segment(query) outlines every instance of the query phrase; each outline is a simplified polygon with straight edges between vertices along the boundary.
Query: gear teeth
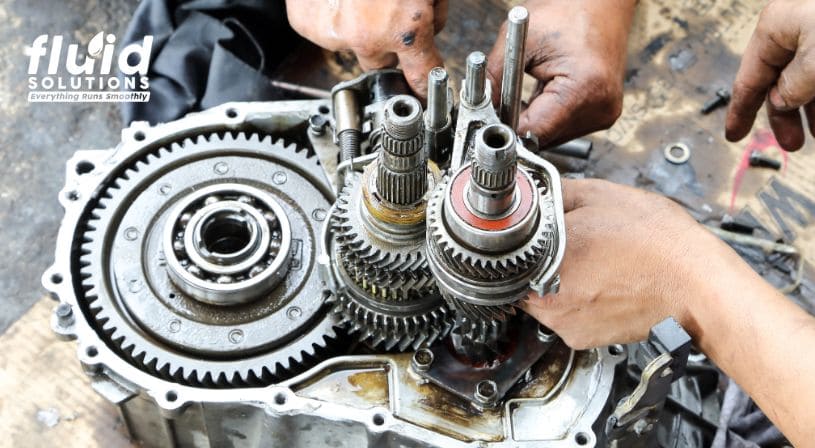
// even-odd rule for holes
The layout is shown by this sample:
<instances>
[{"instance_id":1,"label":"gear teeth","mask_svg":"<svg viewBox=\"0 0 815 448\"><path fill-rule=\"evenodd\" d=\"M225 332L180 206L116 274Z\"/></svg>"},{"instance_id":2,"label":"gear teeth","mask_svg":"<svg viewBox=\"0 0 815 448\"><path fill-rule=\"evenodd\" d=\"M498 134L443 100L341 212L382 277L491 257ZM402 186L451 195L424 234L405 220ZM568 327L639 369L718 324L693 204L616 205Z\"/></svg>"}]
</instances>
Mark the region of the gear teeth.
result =
<instances>
[{"instance_id":1,"label":"gear teeth","mask_svg":"<svg viewBox=\"0 0 815 448\"><path fill-rule=\"evenodd\" d=\"M449 177L444 177L430 196L427 207L428 246L427 250L439 257L442 264L461 276L479 281L491 281L502 280L526 273L530 270L541 268L544 261L544 255L550 251L553 231L553 224L545 222L538 225L537 232L525 245L509 254L497 257L478 254L462 246L449 235L441 216L443 198ZM463 316L476 321L487 322L503 322L516 313L514 304L487 306L478 306L459 300L445 291L440 292L450 307L459 316ZM539 194L544 195L546 190L539 188Z\"/></svg>"},{"instance_id":2,"label":"gear teeth","mask_svg":"<svg viewBox=\"0 0 815 448\"><path fill-rule=\"evenodd\" d=\"M388 315L366 306L341 293L333 296L328 300L334 305L334 311L338 316L341 324L351 335L355 334L360 341L366 343L375 348L381 348L387 351L397 350L401 352L411 349L415 350L423 346L431 344L447 335L452 327L452 316L443 301L418 315L410 316L402 316Z\"/></svg>"},{"instance_id":3,"label":"gear teeth","mask_svg":"<svg viewBox=\"0 0 815 448\"><path fill-rule=\"evenodd\" d=\"M105 238L99 224L114 213L115 197L138 180L144 170L168 156L177 154L181 155L197 150L196 146L219 144L243 144L247 143L266 146L263 150L288 151L305 165L318 166L314 155L292 143L286 144L281 138L274 141L271 136L252 133L223 132L186 137L144 154L112 174L112 178L99 190L84 221L77 225L76 240L81 242L72 264L77 265L82 293L77 296L77 302L86 309L92 322L111 346L132 364L157 377L194 386L215 387L222 388L266 385L301 371L317 362L338 337L332 323L328 325L324 333L316 334L308 333L302 336L310 349L287 355L284 361L262 366L233 366L228 362L213 361L206 369L187 366L162 357L162 352L153 353L152 348L130 338L111 313L115 309L101 300L99 288L103 267L95 265L96 257L92 256Z\"/></svg>"}]
</instances>

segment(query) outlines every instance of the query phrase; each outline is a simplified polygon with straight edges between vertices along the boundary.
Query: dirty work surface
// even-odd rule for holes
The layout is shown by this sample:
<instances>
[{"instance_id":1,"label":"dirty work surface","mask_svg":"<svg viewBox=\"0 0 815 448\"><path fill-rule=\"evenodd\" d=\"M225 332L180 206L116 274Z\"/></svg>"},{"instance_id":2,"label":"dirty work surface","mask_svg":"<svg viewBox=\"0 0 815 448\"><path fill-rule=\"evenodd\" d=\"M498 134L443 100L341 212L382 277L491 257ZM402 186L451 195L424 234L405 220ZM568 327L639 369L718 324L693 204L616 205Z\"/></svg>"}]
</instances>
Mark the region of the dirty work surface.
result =
<instances>
[{"instance_id":1,"label":"dirty work surface","mask_svg":"<svg viewBox=\"0 0 815 448\"><path fill-rule=\"evenodd\" d=\"M640 3L630 44L624 113L613 129L593 135L595 151L591 162L560 161L560 168L661 191L682 203L699 219L712 224L733 205L731 212L765 227L756 234L784 240L802 250L810 262L815 254L815 185L815 148L809 139L806 148L790 157L785 173L749 169L743 176L741 188L734 193L734 181L745 150L756 148L780 160L781 154L769 135L763 114L753 135L739 144L729 144L723 139L724 109L703 117L697 110L718 88L728 87L763 2L758 0L653 0ZM12 119L0 123L1 152L0 175L4 183L0 200L0 227L19 228L0 249L1 257L11 261L0 276L0 284L7 302L23 302L37 297L39 274L52 260L53 241L61 213L54 197L61 184L64 160L78 147L108 147L118 140L119 119L114 110L97 105L78 105L76 109L47 106L37 109L18 100L24 74L18 63L0 67L1 114ZM118 434L117 411L92 392L79 369L74 344L57 341L49 332L48 312L55 304L45 298L0 339L0 431L8 435L0 441L0 446L116 446L126 441ZM499 1L451 0L448 26L437 38L457 86L463 75L463 62L468 50L489 51L507 6ZM6 59L14 61L22 47L52 25L35 21L44 14L19 2L0 0L0 19L13 25L0 29L12 51ZM307 64L294 65L282 78L318 87L329 87L338 79L355 75L341 59L312 50ZM51 17L73 17L76 23L53 25L69 35L77 28L80 35L89 38L104 19L121 24L121 16L99 12L96 1L80 7L72 1L39 5ZM789 283L793 260L778 256L765 263L761 252L742 248L742 253L772 282L780 287ZM687 165L670 165L662 155L664 146L677 142L686 144L693 152ZM793 297L812 312L813 294L811 271L807 265L805 280ZM10 321L0 316L0 332ZM88 23L82 14L88 14L97 24ZM25 197L18 186L26 185Z\"/></svg>"},{"instance_id":2,"label":"dirty work surface","mask_svg":"<svg viewBox=\"0 0 815 448\"><path fill-rule=\"evenodd\" d=\"M53 261L53 250L62 210L57 201L57 195L63 184L65 162L76 150L111 147L119 141L122 126L117 105L112 103L27 103L28 58L23 50L40 34L62 35L66 44L75 42L85 46L94 34L104 31L121 37L138 2L131 0L73 0L59 1L37 0L0 0L0 61L0 139L0 227L4 241L0 246L0 258L3 262L0 277L0 335L41 297L40 275Z\"/></svg>"}]
</instances>

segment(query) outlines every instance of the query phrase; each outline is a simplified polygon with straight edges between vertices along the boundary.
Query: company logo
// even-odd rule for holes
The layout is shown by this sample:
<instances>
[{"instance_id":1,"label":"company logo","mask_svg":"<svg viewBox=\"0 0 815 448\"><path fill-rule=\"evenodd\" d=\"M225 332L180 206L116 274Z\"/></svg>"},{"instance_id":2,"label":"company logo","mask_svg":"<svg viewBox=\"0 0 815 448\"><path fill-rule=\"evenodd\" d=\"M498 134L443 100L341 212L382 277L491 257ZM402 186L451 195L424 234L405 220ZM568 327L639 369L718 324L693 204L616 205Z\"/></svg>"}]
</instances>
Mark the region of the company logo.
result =
<instances>
[{"instance_id":1,"label":"company logo","mask_svg":"<svg viewBox=\"0 0 815 448\"><path fill-rule=\"evenodd\" d=\"M63 35L49 36L44 34L35 38L31 46L26 49L26 53L29 57L28 72L28 102L147 102L150 98L148 72L153 40L153 36L148 35L140 42L129 44L116 53L116 35L99 32L90 41L85 52L80 52L80 44L70 44L63 47ZM118 77L113 63L122 76ZM128 91L120 91L123 87Z\"/></svg>"}]
</instances>

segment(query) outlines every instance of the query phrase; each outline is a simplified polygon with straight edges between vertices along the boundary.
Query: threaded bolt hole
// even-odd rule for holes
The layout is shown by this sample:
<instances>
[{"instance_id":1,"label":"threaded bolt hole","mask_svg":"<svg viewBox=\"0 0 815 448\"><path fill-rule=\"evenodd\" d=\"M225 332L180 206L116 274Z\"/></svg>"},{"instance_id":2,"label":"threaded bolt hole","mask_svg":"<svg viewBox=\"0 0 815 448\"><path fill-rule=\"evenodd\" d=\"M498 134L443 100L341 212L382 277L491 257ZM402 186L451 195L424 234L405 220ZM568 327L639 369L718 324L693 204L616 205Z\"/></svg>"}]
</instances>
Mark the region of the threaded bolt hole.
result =
<instances>
[{"instance_id":1,"label":"threaded bolt hole","mask_svg":"<svg viewBox=\"0 0 815 448\"><path fill-rule=\"evenodd\" d=\"M59 284L62 283L63 279L62 275L58 273L53 273L50 278L51 282L55 284Z\"/></svg>"},{"instance_id":2,"label":"threaded bolt hole","mask_svg":"<svg viewBox=\"0 0 815 448\"><path fill-rule=\"evenodd\" d=\"M274 402L278 405L282 405L286 404L287 400L287 398L285 394L281 393L277 393L274 397Z\"/></svg>"},{"instance_id":3,"label":"threaded bolt hole","mask_svg":"<svg viewBox=\"0 0 815 448\"><path fill-rule=\"evenodd\" d=\"M226 110L226 116L229 118L236 118L238 115L237 111L233 108L230 108Z\"/></svg>"},{"instance_id":4,"label":"threaded bolt hole","mask_svg":"<svg viewBox=\"0 0 815 448\"><path fill-rule=\"evenodd\" d=\"M89 173L95 169L95 165L89 161L83 160L78 162L75 168L76 173L79 175L83 175Z\"/></svg>"},{"instance_id":5,"label":"threaded bolt hole","mask_svg":"<svg viewBox=\"0 0 815 448\"><path fill-rule=\"evenodd\" d=\"M320 114L324 114L325 115L329 113L330 111L331 110L327 107L329 106L321 105L323 106L319 106L318 111Z\"/></svg>"},{"instance_id":6,"label":"threaded bolt hole","mask_svg":"<svg viewBox=\"0 0 815 448\"><path fill-rule=\"evenodd\" d=\"M98 351L96 347L94 346L90 346L86 348L86 354L90 357L92 358L97 356L98 355Z\"/></svg>"},{"instance_id":7,"label":"threaded bolt hole","mask_svg":"<svg viewBox=\"0 0 815 448\"><path fill-rule=\"evenodd\" d=\"M178 400L178 395L175 391L169 390L165 395L166 400L169 402L174 402Z\"/></svg>"},{"instance_id":8,"label":"threaded bolt hole","mask_svg":"<svg viewBox=\"0 0 815 448\"><path fill-rule=\"evenodd\" d=\"M136 131L133 136L136 141L141 141L145 140L146 136L143 131Z\"/></svg>"},{"instance_id":9,"label":"threaded bolt hole","mask_svg":"<svg viewBox=\"0 0 815 448\"><path fill-rule=\"evenodd\" d=\"M381 414L378 413L373 416L373 422L376 426L380 426L384 424L385 422L385 416Z\"/></svg>"},{"instance_id":10,"label":"threaded bolt hole","mask_svg":"<svg viewBox=\"0 0 815 448\"><path fill-rule=\"evenodd\" d=\"M578 445L583 446L587 445L589 442L589 437L586 433L580 432L575 435L575 441Z\"/></svg>"}]
</instances>

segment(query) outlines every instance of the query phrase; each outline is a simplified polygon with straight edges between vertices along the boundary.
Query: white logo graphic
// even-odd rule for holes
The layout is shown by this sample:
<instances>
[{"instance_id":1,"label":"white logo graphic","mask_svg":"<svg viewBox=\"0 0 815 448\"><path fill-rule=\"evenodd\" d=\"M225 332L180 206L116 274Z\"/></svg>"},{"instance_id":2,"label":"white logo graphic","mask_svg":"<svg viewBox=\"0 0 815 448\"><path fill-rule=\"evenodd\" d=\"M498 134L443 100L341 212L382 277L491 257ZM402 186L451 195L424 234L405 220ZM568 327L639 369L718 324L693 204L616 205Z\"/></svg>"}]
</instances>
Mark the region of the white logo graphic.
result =
<instances>
[{"instance_id":1,"label":"white logo graphic","mask_svg":"<svg viewBox=\"0 0 815 448\"><path fill-rule=\"evenodd\" d=\"M26 53L29 57L28 74L28 101L33 102L148 102L150 98L148 72L153 40L153 36L145 36L141 43L133 43L126 46L115 55L116 35L99 32L88 43L86 54L80 54L79 44L68 44L63 58L63 35L50 36L44 34L35 38L31 46L26 49ZM119 78L113 70L114 59L123 77ZM119 91L123 86L130 91Z\"/></svg>"}]
</instances>

